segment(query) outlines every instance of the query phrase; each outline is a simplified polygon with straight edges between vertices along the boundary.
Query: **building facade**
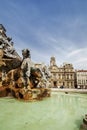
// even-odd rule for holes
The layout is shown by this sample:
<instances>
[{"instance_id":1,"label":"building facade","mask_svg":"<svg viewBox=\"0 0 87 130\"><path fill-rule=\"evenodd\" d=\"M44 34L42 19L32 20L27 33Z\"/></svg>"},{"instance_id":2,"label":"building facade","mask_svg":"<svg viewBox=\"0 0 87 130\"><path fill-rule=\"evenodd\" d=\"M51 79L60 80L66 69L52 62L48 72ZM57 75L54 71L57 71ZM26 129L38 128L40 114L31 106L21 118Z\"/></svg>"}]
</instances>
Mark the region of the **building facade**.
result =
<instances>
[{"instance_id":1,"label":"building facade","mask_svg":"<svg viewBox=\"0 0 87 130\"><path fill-rule=\"evenodd\" d=\"M76 78L77 84L77 88L87 89L87 70L79 70L77 71L76 72Z\"/></svg>"},{"instance_id":2,"label":"building facade","mask_svg":"<svg viewBox=\"0 0 87 130\"><path fill-rule=\"evenodd\" d=\"M51 78L51 86L54 87L58 87L58 88L62 87L67 88L74 88L74 77L75 79L74 75L75 77L75 72L72 64L68 64L66 63L59 67L56 65L56 62L55 57L51 57L50 61L50 65L49 69L52 75Z\"/></svg>"}]
</instances>

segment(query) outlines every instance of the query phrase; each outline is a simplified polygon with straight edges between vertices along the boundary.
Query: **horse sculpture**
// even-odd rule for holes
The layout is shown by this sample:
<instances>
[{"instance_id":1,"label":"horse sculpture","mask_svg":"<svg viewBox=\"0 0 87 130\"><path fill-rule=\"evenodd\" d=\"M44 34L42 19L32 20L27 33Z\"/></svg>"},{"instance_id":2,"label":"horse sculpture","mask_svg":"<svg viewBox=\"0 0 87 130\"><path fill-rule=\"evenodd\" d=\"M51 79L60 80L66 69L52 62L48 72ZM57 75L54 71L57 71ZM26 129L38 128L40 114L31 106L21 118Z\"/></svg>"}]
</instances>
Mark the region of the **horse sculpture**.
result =
<instances>
[{"instance_id":1,"label":"horse sculpture","mask_svg":"<svg viewBox=\"0 0 87 130\"><path fill-rule=\"evenodd\" d=\"M20 67L16 69L14 69L8 72L5 79L2 84L2 87L0 89L0 97L7 96L11 95L12 96L18 99L29 100L37 99L41 100L44 96L46 97L50 96L50 90L45 88L43 85L44 84L43 81L43 75L40 69L38 68L31 68L29 80L29 86L28 88L24 87L25 81L24 77L23 77L21 68ZM41 84L42 82L42 86Z\"/></svg>"},{"instance_id":2,"label":"horse sculpture","mask_svg":"<svg viewBox=\"0 0 87 130\"><path fill-rule=\"evenodd\" d=\"M8 86L6 85L11 86L18 88L23 88L24 86L23 87L25 80L24 82L24 77L22 75L22 71L20 67L9 71L7 74L5 79L2 84L5 86ZM39 68L34 68L36 69L32 68L31 69L29 81L29 84L30 88L36 88L37 86L37 85L41 79L43 75L42 74Z\"/></svg>"}]
</instances>

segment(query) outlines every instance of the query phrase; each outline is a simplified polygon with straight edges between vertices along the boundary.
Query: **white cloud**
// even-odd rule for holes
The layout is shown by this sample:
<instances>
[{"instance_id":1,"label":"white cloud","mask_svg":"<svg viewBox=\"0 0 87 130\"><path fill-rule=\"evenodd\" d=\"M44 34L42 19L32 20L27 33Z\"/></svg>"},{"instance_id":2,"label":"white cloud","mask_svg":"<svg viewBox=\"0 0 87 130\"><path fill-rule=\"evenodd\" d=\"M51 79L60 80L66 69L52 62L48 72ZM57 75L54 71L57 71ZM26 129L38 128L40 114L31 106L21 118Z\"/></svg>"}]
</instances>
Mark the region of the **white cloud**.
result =
<instances>
[{"instance_id":1,"label":"white cloud","mask_svg":"<svg viewBox=\"0 0 87 130\"><path fill-rule=\"evenodd\" d=\"M75 56L80 53L84 53L84 51L87 51L87 48L79 48L81 49L74 50L67 55L68 59L69 58L73 56Z\"/></svg>"}]
</instances>

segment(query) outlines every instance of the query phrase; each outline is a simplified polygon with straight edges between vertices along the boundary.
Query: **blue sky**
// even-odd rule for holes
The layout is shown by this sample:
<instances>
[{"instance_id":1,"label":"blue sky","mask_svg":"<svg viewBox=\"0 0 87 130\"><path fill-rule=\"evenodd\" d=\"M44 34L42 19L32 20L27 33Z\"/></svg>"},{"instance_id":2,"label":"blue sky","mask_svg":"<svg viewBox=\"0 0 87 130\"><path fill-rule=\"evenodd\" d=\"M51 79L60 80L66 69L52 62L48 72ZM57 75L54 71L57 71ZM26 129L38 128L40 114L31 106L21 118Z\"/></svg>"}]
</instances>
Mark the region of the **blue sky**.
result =
<instances>
[{"instance_id":1,"label":"blue sky","mask_svg":"<svg viewBox=\"0 0 87 130\"><path fill-rule=\"evenodd\" d=\"M14 46L19 54L21 55L21 50L25 48L26 48L30 49L32 61L39 63L43 62L48 65L50 62L50 58L51 56L55 56L57 65L59 66L63 64L64 62L73 64L75 69L87 69L87 0L1 0L0 3L0 22L4 25L7 30L7 35L11 36L12 37L14 42Z\"/></svg>"}]
</instances>

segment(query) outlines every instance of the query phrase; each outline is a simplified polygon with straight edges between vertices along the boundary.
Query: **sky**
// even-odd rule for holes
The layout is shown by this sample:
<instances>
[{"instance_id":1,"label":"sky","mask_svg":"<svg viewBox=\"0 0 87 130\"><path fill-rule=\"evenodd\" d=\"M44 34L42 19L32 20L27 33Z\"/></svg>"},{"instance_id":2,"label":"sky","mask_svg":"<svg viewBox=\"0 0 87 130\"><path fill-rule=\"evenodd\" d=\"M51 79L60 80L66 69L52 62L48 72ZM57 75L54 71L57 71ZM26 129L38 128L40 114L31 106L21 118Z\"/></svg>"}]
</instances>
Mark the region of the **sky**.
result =
<instances>
[{"instance_id":1,"label":"sky","mask_svg":"<svg viewBox=\"0 0 87 130\"><path fill-rule=\"evenodd\" d=\"M11 37L12 37L14 43L14 47L21 57L21 50L24 49L28 48L30 50L31 54L31 58L33 62L38 63L44 63L47 65L51 64L50 63L50 59L53 55L56 59L56 64L59 66L63 64L64 63L72 63L75 69L87 69L87 0L1 0L0 3L0 23L3 24L7 31L7 35Z\"/></svg>"}]
</instances>

